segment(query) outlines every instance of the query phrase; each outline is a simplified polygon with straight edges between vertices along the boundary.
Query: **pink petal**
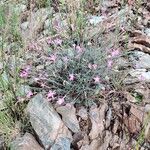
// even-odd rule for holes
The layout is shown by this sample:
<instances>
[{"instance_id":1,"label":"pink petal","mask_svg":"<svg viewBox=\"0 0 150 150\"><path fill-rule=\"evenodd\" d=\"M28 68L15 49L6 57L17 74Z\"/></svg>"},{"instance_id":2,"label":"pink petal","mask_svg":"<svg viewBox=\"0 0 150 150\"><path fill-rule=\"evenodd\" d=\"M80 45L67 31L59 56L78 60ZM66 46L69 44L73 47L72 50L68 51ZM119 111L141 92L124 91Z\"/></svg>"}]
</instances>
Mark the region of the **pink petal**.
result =
<instances>
[{"instance_id":1,"label":"pink petal","mask_svg":"<svg viewBox=\"0 0 150 150\"><path fill-rule=\"evenodd\" d=\"M31 92L30 90L27 94L27 98L31 98L29 97L33 96L32 90Z\"/></svg>"}]
</instances>

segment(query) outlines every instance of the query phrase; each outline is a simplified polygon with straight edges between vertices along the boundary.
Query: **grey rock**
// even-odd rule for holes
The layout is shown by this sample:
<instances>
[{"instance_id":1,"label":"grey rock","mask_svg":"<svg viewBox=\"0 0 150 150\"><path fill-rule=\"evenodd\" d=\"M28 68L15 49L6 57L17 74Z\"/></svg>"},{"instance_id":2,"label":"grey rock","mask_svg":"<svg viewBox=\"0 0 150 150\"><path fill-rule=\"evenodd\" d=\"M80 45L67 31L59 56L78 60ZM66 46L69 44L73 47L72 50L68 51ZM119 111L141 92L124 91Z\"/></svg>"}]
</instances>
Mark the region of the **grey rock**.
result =
<instances>
[{"instance_id":1,"label":"grey rock","mask_svg":"<svg viewBox=\"0 0 150 150\"><path fill-rule=\"evenodd\" d=\"M53 145L59 138L66 138L70 139L71 142L72 138L72 137L70 132L61 120L60 116L57 113L54 109L52 105L41 95L43 94L38 94L30 101L27 107L27 112L30 118L30 122L31 122L33 128L37 134L42 143L45 148L46 149L47 149Z\"/></svg>"},{"instance_id":2,"label":"grey rock","mask_svg":"<svg viewBox=\"0 0 150 150\"><path fill-rule=\"evenodd\" d=\"M149 69L150 67L150 55L140 51L134 51L134 52L130 54L129 58L133 64L135 68L136 66L136 69Z\"/></svg>"},{"instance_id":3,"label":"grey rock","mask_svg":"<svg viewBox=\"0 0 150 150\"><path fill-rule=\"evenodd\" d=\"M141 81L148 83L150 83L150 71L146 71L146 69L131 69L129 72L129 76L125 78L124 82L123 80L124 84L132 84L138 82L143 82Z\"/></svg>"},{"instance_id":4,"label":"grey rock","mask_svg":"<svg viewBox=\"0 0 150 150\"><path fill-rule=\"evenodd\" d=\"M149 113L150 111L150 104L146 104L148 105L145 105L145 113Z\"/></svg>"},{"instance_id":5,"label":"grey rock","mask_svg":"<svg viewBox=\"0 0 150 150\"><path fill-rule=\"evenodd\" d=\"M11 142L10 146L10 150L44 150L35 139L30 133L26 133L23 137L18 137L13 141Z\"/></svg>"},{"instance_id":6,"label":"grey rock","mask_svg":"<svg viewBox=\"0 0 150 150\"><path fill-rule=\"evenodd\" d=\"M116 65L114 67L115 69L120 70L121 70L128 67L129 65L129 64L128 60L122 57L119 57L116 62Z\"/></svg>"},{"instance_id":7,"label":"grey rock","mask_svg":"<svg viewBox=\"0 0 150 150\"><path fill-rule=\"evenodd\" d=\"M23 22L20 27L21 27L22 30L26 30L28 28L29 22L27 21L28 22Z\"/></svg>"},{"instance_id":8,"label":"grey rock","mask_svg":"<svg viewBox=\"0 0 150 150\"><path fill-rule=\"evenodd\" d=\"M37 36L39 33L39 31L42 31L44 24L45 20L47 19L50 12L48 9L49 8L40 8L42 9L38 9L36 12L32 12L28 19L27 20L29 21L28 28L29 26L28 30L22 30L22 36L25 41L32 40L36 38L37 38Z\"/></svg>"},{"instance_id":9,"label":"grey rock","mask_svg":"<svg viewBox=\"0 0 150 150\"><path fill-rule=\"evenodd\" d=\"M91 16L89 20L90 24L95 25L103 21L105 18L104 16Z\"/></svg>"},{"instance_id":10,"label":"grey rock","mask_svg":"<svg viewBox=\"0 0 150 150\"><path fill-rule=\"evenodd\" d=\"M88 118L88 116L87 109L83 107L82 106L79 110L77 115L81 117L82 119L87 120Z\"/></svg>"},{"instance_id":11,"label":"grey rock","mask_svg":"<svg viewBox=\"0 0 150 150\"><path fill-rule=\"evenodd\" d=\"M150 35L150 28L146 28L145 31L145 32L149 37Z\"/></svg>"},{"instance_id":12,"label":"grey rock","mask_svg":"<svg viewBox=\"0 0 150 150\"><path fill-rule=\"evenodd\" d=\"M60 113L62 117L62 119L65 124L72 132L76 133L80 131L79 123L76 116L76 111L73 105L69 106L61 106L56 109L58 113Z\"/></svg>"},{"instance_id":13,"label":"grey rock","mask_svg":"<svg viewBox=\"0 0 150 150\"><path fill-rule=\"evenodd\" d=\"M56 142L51 148L51 150L70 150L70 147L71 143L69 139L67 138L59 138L58 142L57 140Z\"/></svg>"}]
</instances>

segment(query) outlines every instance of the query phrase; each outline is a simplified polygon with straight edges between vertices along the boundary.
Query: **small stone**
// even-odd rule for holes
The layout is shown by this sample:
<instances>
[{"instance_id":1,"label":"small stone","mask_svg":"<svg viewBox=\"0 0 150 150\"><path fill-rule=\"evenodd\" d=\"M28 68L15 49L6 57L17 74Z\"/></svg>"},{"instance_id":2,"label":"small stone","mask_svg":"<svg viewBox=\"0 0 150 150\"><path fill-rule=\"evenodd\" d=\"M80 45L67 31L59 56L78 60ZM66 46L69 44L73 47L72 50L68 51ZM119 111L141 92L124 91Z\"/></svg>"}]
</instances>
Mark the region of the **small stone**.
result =
<instances>
[{"instance_id":1,"label":"small stone","mask_svg":"<svg viewBox=\"0 0 150 150\"><path fill-rule=\"evenodd\" d=\"M43 70L44 69L44 65L39 65L35 68L38 70Z\"/></svg>"},{"instance_id":2,"label":"small stone","mask_svg":"<svg viewBox=\"0 0 150 150\"><path fill-rule=\"evenodd\" d=\"M39 94L29 101L27 108L27 114L29 115L31 124L36 133L41 141L45 149L47 149L55 144L55 141L59 140L59 138L67 138L71 141L72 141L72 137L70 132L66 126L65 126L60 117L53 107L42 95L43 94Z\"/></svg>"},{"instance_id":3,"label":"small stone","mask_svg":"<svg viewBox=\"0 0 150 150\"><path fill-rule=\"evenodd\" d=\"M104 16L91 16L91 18L89 20L90 24L94 25L94 26L99 23L103 21L105 18Z\"/></svg>"},{"instance_id":4,"label":"small stone","mask_svg":"<svg viewBox=\"0 0 150 150\"><path fill-rule=\"evenodd\" d=\"M149 69L150 67L150 55L140 51L135 51L131 54L130 54L129 58L133 64L136 69Z\"/></svg>"},{"instance_id":5,"label":"small stone","mask_svg":"<svg viewBox=\"0 0 150 150\"><path fill-rule=\"evenodd\" d=\"M70 106L72 107L64 106L59 107L55 110L57 110L57 112L61 114L62 118L62 119L65 124L72 132L76 133L80 131L79 123L76 117L76 111L73 105Z\"/></svg>"},{"instance_id":6,"label":"small stone","mask_svg":"<svg viewBox=\"0 0 150 150\"><path fill-rule=\"evenodd\" d=\"M88 118L87 110L83 107L82 106L79 110L77 115L81 117L83 120L87 120Z\"/></svg>"},{"instance_id":7,"label":"small stone","mask_svg":"<svg viewBox=\"0 0 150 150\"><path fill-rule=\"evenodd\" d=\"M35 139L30 133L26 133L23 137L19 137L17 138L12 142L11 142L10 146L10 150L44 150Z\"/></svg>"},{"instance_id":8,"label":"small stone","mask_svg":"<svg viewBox=\"0 0 150 150\"><path fill-rule=\"evenodd\" d=\"M150 28L146 28L145 31L145 32L150 38Z\"/></svg>"},{"instance_id":9,"label":"small stone","mask_svg":"<svg viewBox=\"0 0 150 150\"><path fill-rule=\"evenodd\" d=\"M148 105L145 105L145 113L149 113L150 111L150 104L146 104Z\"/></svg>"},{"instance_id":10,"label":"small stone","mask_svg":"<svg viewBox=\"0 0 150 150\"><path fill-rule=\"evenodd\" d=\"M23 22L20 27L21 27L22 30L26 30L28 28L29 22Z\"/></svg>"},{"instance_id":11,"label":"small stone","mask_svg":"<svg viewBox=\"0 0 150 150\"><path fill-rule=\"evenodd\" d=\"M59 138L59 140L55 142L55 143L51 148L51 150L70 150L71 143L69 139L67 138Z\"/></svg>"},{"instance_id":12,"label":"small stone","mask_svg":"<svg viewBox=\"0 0 150 150\"><path fill-rule=\"evenodd\" d=\"M127 77L124 81L125 84L129 84L133 83L145 81L144 82L150 83L150 71L146 71L146 69L131 69L129 72L130 76Z\"/></svg>"}]
</instances>

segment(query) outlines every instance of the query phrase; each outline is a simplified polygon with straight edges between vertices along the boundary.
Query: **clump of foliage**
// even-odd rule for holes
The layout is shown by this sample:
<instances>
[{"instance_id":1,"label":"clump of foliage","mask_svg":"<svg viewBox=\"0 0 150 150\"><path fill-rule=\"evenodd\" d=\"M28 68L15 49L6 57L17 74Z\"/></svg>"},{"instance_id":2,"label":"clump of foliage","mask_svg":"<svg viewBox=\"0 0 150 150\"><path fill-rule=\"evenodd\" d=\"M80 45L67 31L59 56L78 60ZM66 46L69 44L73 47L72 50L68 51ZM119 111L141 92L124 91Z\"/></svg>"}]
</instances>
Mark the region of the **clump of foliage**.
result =
<instances>
[{"instance_id":1,"label":"clump of foliage","mask_svg":"<svg viewBox=\"0 0 150 150\"><path fill-rule=\"evenodd\" d=\"M105 91L110 90L110 78L112 70L113 63L115 62L114 58L115 58L119 55L119 51L117 50L112 50L110 53L110 57L112 58L108 58L108 54L109 52L100 48L94 48L89 46L85 48L82 48L84 47L78 45L74 45L74 48L70 48L70 49L63 52L59 52L50 54L49 61L51 61L51 66L49 66L49 68L46 86L44 87L48 86L51 89L48 94L48 96L49 100L53 100L55 99L57 100L61 98L64 98L66 103L67 102L80 103L88 106L99 100L99 99L102 95L101 94Z\"/></svg>"}]
</instances>

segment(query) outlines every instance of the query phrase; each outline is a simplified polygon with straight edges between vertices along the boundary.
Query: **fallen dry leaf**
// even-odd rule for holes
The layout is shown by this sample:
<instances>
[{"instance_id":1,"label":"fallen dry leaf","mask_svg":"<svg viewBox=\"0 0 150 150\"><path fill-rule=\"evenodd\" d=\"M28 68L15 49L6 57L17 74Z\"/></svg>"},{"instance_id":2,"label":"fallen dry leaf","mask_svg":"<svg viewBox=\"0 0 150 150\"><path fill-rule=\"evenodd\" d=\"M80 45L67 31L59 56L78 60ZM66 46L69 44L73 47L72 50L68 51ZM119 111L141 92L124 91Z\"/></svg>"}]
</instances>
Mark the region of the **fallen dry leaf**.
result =
<instances>
[{"instance_id":1,"label":"fallen dry leaf","mask_svg":"<svg viewBox=\"0 0 150 150\"><path fill-rule=\"evenodd\" d=\"M104 129L104 125L105 113L108 106L106 105L108 104L102 104L102 106L98 108L94 106L92 107L91 107L89 115L90 115L90 118L92 123L92 127L91 131L89 135L91 140L98 138L101 134L102 136L102 133Z\"/></svg>"}]
</instances>

